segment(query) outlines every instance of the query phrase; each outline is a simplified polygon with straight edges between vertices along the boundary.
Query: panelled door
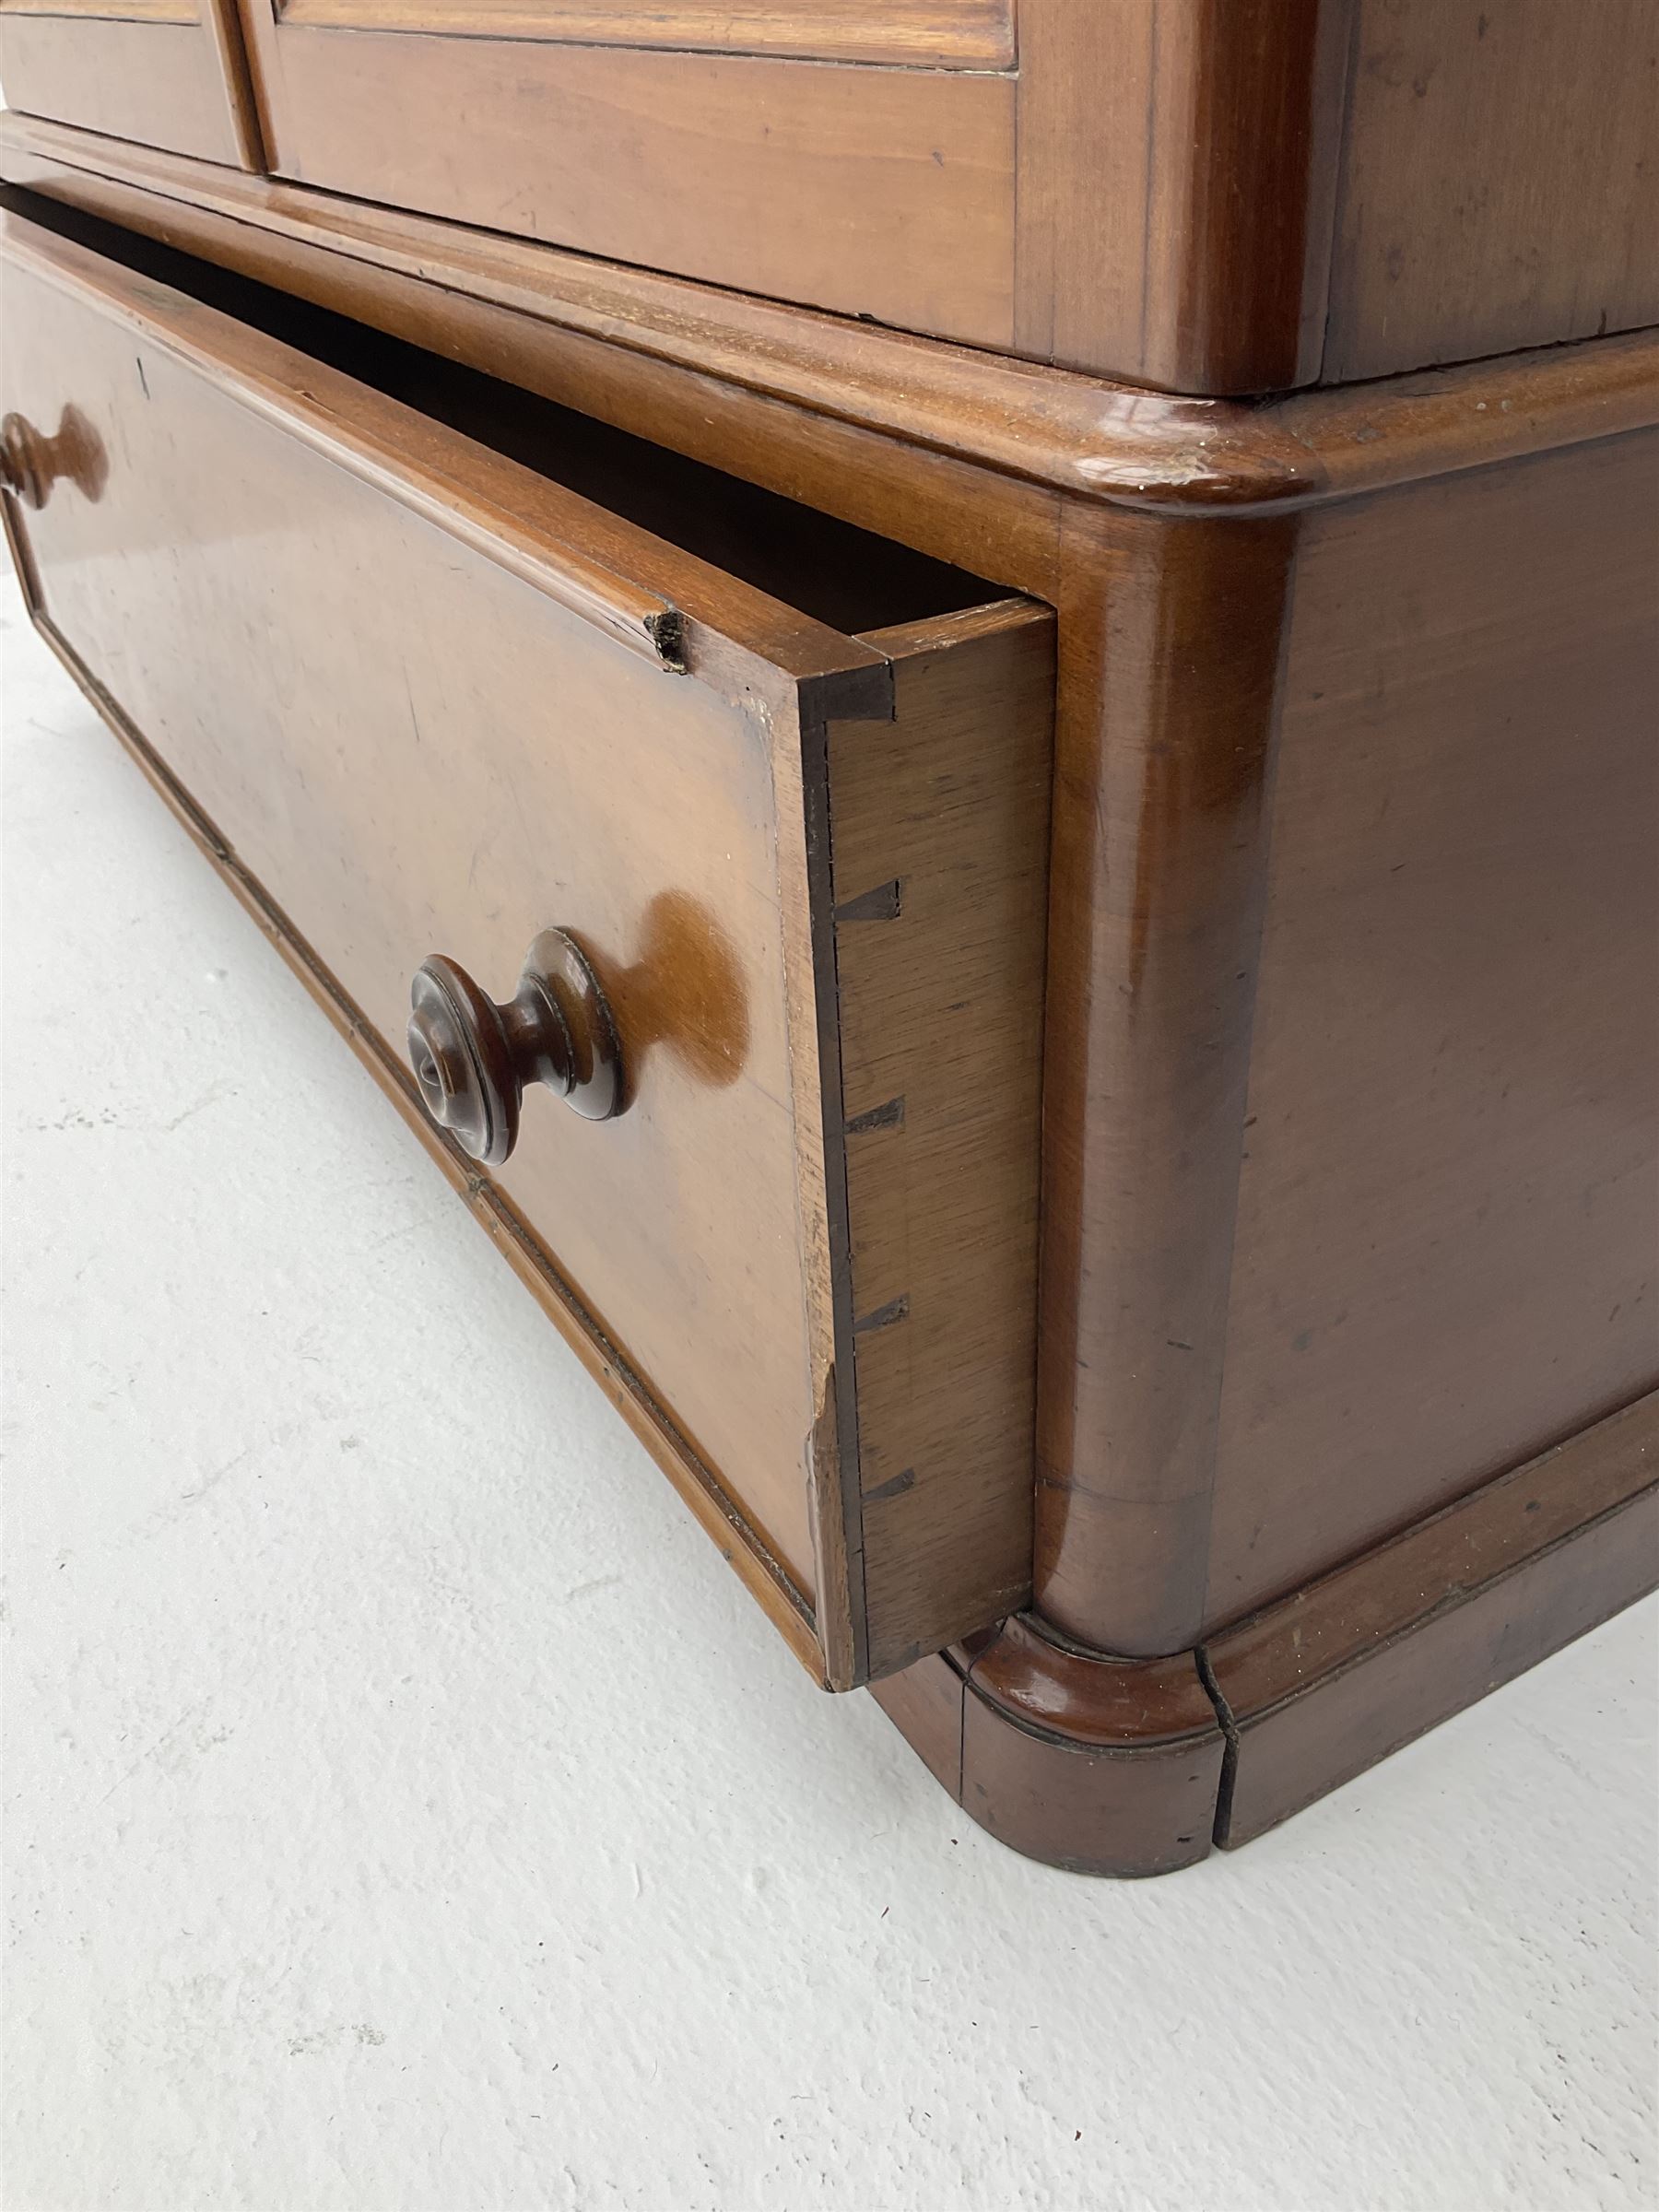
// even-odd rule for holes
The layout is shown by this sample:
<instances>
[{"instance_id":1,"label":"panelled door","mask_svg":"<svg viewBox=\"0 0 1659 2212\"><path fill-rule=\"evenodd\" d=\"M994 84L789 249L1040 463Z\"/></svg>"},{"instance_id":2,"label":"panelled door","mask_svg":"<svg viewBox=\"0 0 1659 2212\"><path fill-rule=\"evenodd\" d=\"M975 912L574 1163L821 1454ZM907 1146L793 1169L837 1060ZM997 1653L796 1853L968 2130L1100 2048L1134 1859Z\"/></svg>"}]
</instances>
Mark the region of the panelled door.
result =
<instances>
[{"instance_id":1,"label":"panelled door","mask_svg":"<svg viewBox=\"0 0 1659 2212\"><path fill-rule=\"evenodd\" d=\"M0 0L0 76L9 108L107 135L230 165L258 169L262 159L233 0Z\"/></svg>"},{"instance_id":2,"label":"panelled door","mask_svg":"<svg viewBox=\"0 0 1659 2212\"><path fill-rule=\"evenodd\" d=\"M761 293L1006 347L1013 339L1015 106L1014 0L243 0L251 48L280 175L321 187Z\"/></svg>"}]
</instances>

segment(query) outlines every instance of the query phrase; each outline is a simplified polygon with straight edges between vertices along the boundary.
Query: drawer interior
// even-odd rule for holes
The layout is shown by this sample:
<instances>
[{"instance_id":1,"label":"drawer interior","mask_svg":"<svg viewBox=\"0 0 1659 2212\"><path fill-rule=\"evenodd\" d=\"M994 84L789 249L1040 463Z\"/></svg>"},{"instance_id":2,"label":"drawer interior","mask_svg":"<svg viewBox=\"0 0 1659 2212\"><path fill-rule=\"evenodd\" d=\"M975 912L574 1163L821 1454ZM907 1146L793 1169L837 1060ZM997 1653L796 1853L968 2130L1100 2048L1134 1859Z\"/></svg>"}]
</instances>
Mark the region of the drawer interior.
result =
<instances>
[{"instance_id":1,"label":"drawer interior","mask_svg":"<svg viewBox=\"0 0 1659 2212\"><path fill-rule=\"evenodd\" d=\"M263 332L450 427L833 629L853 635L967 609L1007 595L994 583L522 389L54 201L0 185L0 205L25 212L30 220Z\"/></svg>"}]
</instances>

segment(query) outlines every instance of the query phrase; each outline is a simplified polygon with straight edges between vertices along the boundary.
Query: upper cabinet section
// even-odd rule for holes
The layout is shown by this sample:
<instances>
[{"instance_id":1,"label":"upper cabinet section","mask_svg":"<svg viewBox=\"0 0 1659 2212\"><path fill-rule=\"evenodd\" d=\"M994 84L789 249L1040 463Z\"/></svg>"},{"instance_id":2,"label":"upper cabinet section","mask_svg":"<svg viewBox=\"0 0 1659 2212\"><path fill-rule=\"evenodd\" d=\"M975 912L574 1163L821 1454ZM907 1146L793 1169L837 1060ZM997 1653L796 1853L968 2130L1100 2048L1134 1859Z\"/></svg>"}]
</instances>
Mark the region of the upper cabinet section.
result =
<instances>
[{"instance_id":1,"label":"upper cabinet section","mask_svg":"<svg viewBox=\"0 0 1659 2212\"><path fill-rule=\"evenodd\" d=\"M118 137L239 167L258 169L262 159L233 0L0 0L0 75L10 107Z\"/></svg>"},{"instance_id":2,"label":"upper cabinet section","mask_svg":"<svg viewBox=\"0 0 1659 2212\"><path fill-rule=\"evenodd\" d=\"M1167 391L1240 395L1357 380L1659 322L1659 0L240 0L269 167L294 182ZM229 160L236 108L219 82L190 91L159 41L210 47L186 0L125 0L129 20L28 12L78 0L0 0L1 63L13 106Z\"/></svg>"},{"instance_id":3,"label":"upper cabinet section","mask_svg":"<svg viewBox=\"0 0 1659 2212\"><path fill-rule=\"evenodd\" d=\"M1659 147L1653 144L1658 0L243 0L277 170L295 180L824 309L1168 389L1231 394L1336 381L1593 335L1659 319Z\"/></svg>"}]
</instances>

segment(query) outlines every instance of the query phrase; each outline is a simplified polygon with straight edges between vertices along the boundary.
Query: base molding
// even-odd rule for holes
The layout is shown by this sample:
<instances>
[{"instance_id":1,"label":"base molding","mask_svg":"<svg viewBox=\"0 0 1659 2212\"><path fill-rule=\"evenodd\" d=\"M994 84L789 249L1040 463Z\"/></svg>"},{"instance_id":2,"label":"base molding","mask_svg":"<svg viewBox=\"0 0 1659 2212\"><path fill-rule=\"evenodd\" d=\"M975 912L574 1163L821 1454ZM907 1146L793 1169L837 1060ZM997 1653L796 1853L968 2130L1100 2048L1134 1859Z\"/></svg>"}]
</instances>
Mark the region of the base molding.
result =
<instances>
[{"instance_id":1,"label":"base molding","mask_svg":"<svg viewBox=\"0 0 1659 2212\"><path fill-rule=\"evenodd\" d=\"M1079 1648L1032 1615L1017 1616L980 1639L923 1660L871 1692L956 1801L991 1833L1026 1855L1075 1871L1127 1877L1167 1872L1252 1840L1659 1586L1659 1392L1653 1393L1189 1651L1160 1659L1125 1659Z\"/></svg>"},{"instance_id":2,"label":"base molding","mask_svg":"<svg viewBox=\"0 0 1659 2212\"><path fill-rule=\"evenodd\" d=\"M947 1790L980 1825L1020 1853L1071 1871L1124 1877L1159 1875L1194 1863L1209 1852L1228 1742L1193 1652L1164 1659L1129 1660L1082 1651L1029 1614L1013 1617L982 1638L918 1662L900 1675L871 1686L871 1693Z\"/></svg>"}]
</instances>

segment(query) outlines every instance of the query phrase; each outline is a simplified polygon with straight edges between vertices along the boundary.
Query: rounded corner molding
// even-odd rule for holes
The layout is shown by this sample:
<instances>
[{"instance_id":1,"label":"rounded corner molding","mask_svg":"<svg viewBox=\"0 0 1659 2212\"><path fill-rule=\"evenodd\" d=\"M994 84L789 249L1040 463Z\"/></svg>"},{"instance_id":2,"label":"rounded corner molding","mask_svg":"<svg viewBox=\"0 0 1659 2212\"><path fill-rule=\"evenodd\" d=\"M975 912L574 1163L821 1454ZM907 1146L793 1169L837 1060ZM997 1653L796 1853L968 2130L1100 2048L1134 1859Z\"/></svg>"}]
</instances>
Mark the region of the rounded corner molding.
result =
<instances>
[{"instance_id":1,"label":"rounded corner molding","mask_svg":"<svg viewBox=\"0 0 1659 2212\"><path fill-rule=\"evenodd\" d=\"M1032 1614L1014 1615L974 1647L963 1647L959 1804L980 1827L1018 1853L1066 1871L1126 1879L1178 1871L1206 1857L1211 1849L1229 1743L1193 1651L1153 1660L1128 1659L1072 1645Z\"/></svg>"}]
</instances>

